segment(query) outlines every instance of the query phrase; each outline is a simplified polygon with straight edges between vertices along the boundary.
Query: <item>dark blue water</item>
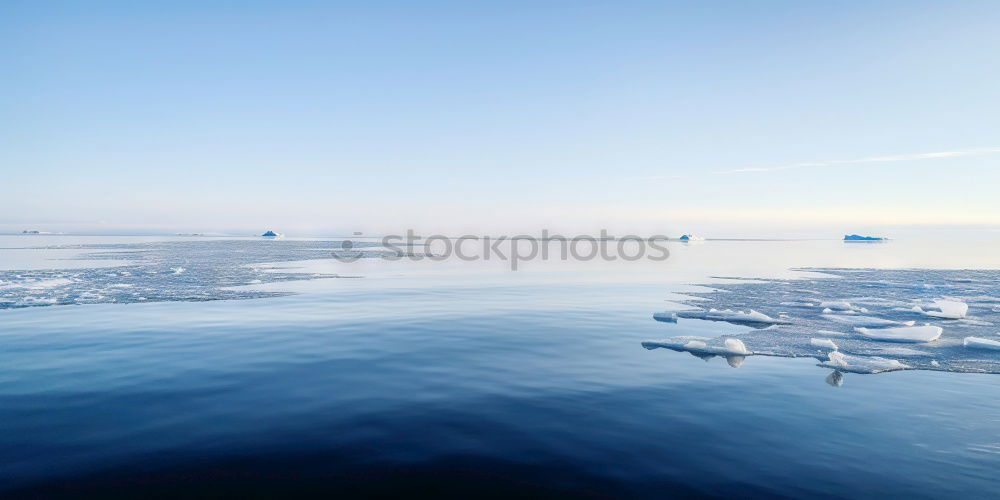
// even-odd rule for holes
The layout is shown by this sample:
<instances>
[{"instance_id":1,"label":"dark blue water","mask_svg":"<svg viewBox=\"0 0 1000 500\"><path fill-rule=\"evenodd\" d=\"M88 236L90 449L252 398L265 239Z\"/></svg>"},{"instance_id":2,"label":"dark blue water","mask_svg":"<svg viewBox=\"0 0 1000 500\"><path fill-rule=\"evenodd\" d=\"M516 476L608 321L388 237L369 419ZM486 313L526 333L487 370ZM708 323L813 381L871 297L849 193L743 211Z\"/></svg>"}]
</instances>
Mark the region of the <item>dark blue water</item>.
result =
<instances>
[{"instance_id":1,"label":"dark blue water","mask_svg":"<svg viewBox=\"0 0 1000 500\"><path fill-rule=\"evenodd\" d=\"M704 335L737 332L743 327L696 322L668 326L650 319L681 286L665 276L610 271L593 280L575 269L550 273L440 274L430 267L411 274L391 272L356 280L332 279L304 282L294 295L246 300L50 306L0 310L0 480L3 496L239 496L299 494L492 496L817 496L987 497L995 495L1000 459L1000 379L990 375L913 371L874 375L846 375L842 387L831 387L814 359L750 357L736 370L719 357L705 361L685 353L643 349L642 340L680 334Z\"/></svg>"}]
</instances>

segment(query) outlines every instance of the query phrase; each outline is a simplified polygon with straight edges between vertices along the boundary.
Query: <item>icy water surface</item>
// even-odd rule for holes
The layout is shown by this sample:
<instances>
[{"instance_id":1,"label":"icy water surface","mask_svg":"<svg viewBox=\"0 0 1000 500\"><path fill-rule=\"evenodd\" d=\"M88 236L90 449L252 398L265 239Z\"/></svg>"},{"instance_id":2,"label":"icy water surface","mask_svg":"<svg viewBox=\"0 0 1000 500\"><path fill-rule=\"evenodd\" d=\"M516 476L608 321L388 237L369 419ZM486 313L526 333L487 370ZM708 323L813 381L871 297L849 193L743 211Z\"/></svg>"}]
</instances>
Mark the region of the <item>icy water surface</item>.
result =
<instances>
[{"instance_id":1,"label":"icy water surface","mask_svg":"<svg viewBox=\"0 0 1000 500\"><path fill-rule=\"evenodd\" d=\"M78 258L63 257L50 261L51 269L20 269L0 270L0 309L46 305L247 299L277 296L282 292L232 289L237 286L307 279L343 277L337 274L305 273L299 272L287 262L331 257L335 254L363 258L371 258L385 255L380 246L372 242L352 242L349 251L345 251L343 241L262 239L252 240L205 239L104 244L53 245L22 249L39 251L78 252ZM121 261L121 265L87 268L60 268L63 263L79 259L94 261Z\"/></svg>"},{"instance_id":2,"label":"icy water surface","mask_svg":"<svg viewBox=\"0 0 1000 500\"><path fill-rule=\"evenodd\" d=\"M683 302L697 309L657 314L653 318L665 323L712 320L750 326L748 332L715 338L683 336L645 342L647 348L663 347L699 355L761 355L795 357L814 356L826 366L842 371L867 373L908 369L1000 373L1000 272L992 270L950 270L806 269L813 272L820 272L829 277L788 280L753 280L713 285L710 291L689 293L694 299ZM737 339L741 342L736 349L726 349L726 339ZM907 334L928 332L933 339L910 338ZM959 309L953 314L940 310L941 304ZM829 357L832 351L847 354L845 358ZM969 337L980 341L965 342Z\"/></svg>"},{"instance_id":3,"label":"icy water surface","mask_svg":"<svg viewBox=\"0 0 1000 500\"><path fill-rule=\"evenodd\" d=\"M529 263L517 273L498 266L362 259L350 265L329 258L337 240L91 240L1 238L4 248L18 247L15 267L0 254L7 305L0 313L0 496L7 498L93 497L322 496L556 497L832 497L994 498L1000 461L1000 379L991 374L950 372L964 346L945 344L963 336L995 336L982 322L999 323L989 306L996 271L953 271L964 266L996 270L997 246L958 245L927 252L901 241L875 247L849 247L839 242L707 242L698 246L671 245L672 258L663 263ZM871 342L859 337L851 324L825 319L819 301L851 303L837 314L942 325L941 339L926 344ZM833 341L844 355L885 357L919 368L868 376L816 366L829 349L809 343L814 337ZM771 329L707 320L653 321L651 312L693 310L757 310L782 323ZM702 337L707 348L738 337L752 354L739 358L643 348L643 341ZM934 318L911 309L945 297L968 302L967 321ZM932 353L919 356L867 349L904 349ZM105 297L92 304L78 299L87 291ZM713 279L712 275L748 277L753 280ZM73 250L87 261L68 261ZM800 358L761 356L766 351ZM31 295L39 304L18 303ZM919 267L936 271L891 271Z\"/></svg>"}]
</instances>

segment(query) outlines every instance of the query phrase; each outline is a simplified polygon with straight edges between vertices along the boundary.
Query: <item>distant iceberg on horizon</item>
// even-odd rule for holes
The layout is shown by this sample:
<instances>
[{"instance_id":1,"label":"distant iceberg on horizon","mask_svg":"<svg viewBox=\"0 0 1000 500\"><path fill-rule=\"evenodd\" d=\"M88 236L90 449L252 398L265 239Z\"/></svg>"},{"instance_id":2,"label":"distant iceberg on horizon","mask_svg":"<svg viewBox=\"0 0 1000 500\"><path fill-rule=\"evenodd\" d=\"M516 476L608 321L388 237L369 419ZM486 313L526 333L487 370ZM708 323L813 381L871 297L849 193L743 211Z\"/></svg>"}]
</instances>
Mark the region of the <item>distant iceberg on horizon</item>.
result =
<instances>
[{"instance_id":1,"label":"distant iceberg on horizon","mask_svg":"<svg viewBox=\"0 0 1000 500\"><path fill-rule=\"evenodd\" d=\"M845 241L886 241L889 239L885 237L863 236L856 234L850 235L845 235L843 239Z\"/></svg>"},{"instance_id":2,"label":"distant iceberg on horizon","mask_svg":"<svg viewBox=\"0 0 1000 500\"><path fill-rule=\"evenodd\" d=\"M703 241L706 239L703 237L691 234L684 234L678 239L681 241Z\"/></svg>"},{"instance_id":3,"label":"distant iceberg on horizon","mask_svg":"<svg viewBox=\"0 0 1000 500\"><path fill-rule=\"evenodd\" d=\"M273 232L275 231L269 230L267 231L260 236L265 237L282 237L283 235L284 234Z\"/></svg>"}]
</instances>

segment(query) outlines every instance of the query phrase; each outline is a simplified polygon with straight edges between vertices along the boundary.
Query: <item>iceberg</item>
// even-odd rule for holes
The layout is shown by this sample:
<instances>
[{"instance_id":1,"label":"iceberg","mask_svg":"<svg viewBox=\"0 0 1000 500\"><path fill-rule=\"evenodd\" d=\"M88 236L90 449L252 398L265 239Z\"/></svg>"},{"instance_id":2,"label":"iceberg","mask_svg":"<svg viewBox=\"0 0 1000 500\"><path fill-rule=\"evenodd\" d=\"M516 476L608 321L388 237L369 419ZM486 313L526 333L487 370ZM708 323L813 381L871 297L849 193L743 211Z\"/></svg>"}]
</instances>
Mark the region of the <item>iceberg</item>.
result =
<instances>
[{"instance_id":1,"label":"iceberg","mask_svg":"<svg viewBox=\"0 0 1000 500\"><path fill-rule=\"evenodd\" d=\"M924 325L922 326L915 326L888 328L877 328L873 329L862 327L855 328L855 330L863 336L870 339L882 341L912 343L921 343L930 342L938 339L944 330L940 327L931 325Z\"/></svg>"},{"instance_id":2,"label":"iceberg","mask_svg":"<svg viewBox=\"0 0 1000 500\"><path fill-rule=\"evenodd\" d=\"M993 350L1000 351L1000 341L998 341L976 337L966 337L963 342L964 346L969 348Z\"/></svg>"},{"instance_id":3,"label":"iceberg","mask_svg":"<svg viewBox=\"0 0 1000 500\"><path fill-rule=\"evenodd\" d=\"M837 351L831 351L828 355L828 360L820 363L821 366L844 372L871 374L907 369L910 367L896 360L879 357L867 357L847 355Z\"/></svg>"},{"instance_id":4,"label":"iceberg","mask_svg":"<svg viewBox=\"0 0 1000 500\"><path fill-rule=\"evenodd\" d=\"M283 235L284 234L274 232L274 231L269 230L267 231L260 236L265 237L282 237Z\"/></svg>"},{"instance_id":5,"label":"iceberg","mask_svg":"<svg viewBox=\"0 0 1000 500\"><path fill-rule=\"evenodd\" d=\"M676 316L680 318L730 322L740 324L789 324L789 320L773 318L767 315L751 309L746 313L739 311L727 309L723 310L710 309L709 311L685 311L677 312Z\"/></svg>"},{"instance_id":6,"label":"iceberg","mask_svg":"<svg viewBox=\"0 0 1000 500\"><path fill-rule=\"evenodd\" d=\"M706 239L703 237L691 234L684 234L678 239L681 241L686 241L684 242L693 241L703 241Z\"/></svg>"},{"instance_id":7,"label":"iceberg","mask_svg":"<svg viewBox=\"0 0 1000 500\"><path fill-rule=\"evenodd\" d=\"M885 241L889 238L881 237L867 236L863 236L856 234L850 235L845 235L843 241Z\"/></svg>"}]
</instances>

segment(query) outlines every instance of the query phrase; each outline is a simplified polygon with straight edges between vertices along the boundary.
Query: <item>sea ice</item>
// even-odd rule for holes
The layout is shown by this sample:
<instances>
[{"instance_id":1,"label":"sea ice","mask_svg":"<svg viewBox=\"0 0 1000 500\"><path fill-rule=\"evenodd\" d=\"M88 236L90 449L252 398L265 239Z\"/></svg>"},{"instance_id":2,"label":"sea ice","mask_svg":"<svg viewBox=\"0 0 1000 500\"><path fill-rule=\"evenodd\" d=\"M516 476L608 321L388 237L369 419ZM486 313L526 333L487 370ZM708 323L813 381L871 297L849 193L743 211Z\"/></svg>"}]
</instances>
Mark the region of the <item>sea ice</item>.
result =
<instances>
[{"instance_id":1,"label":"sea ice","mask_svg":"<svg viewBox=\"0 0 1000 500\"><path fill-rule=\"evenodd\" d=\"M812 338L814 339L810 339L810 345L817 347L821 347L835 351L838 350L838 346L831 340L827 339Z\"/></svg>"},{"instance_id":2,"label":"sea ice","mask_svg":"<svg viewBox=\"0 0 1000 500\"><path fill-rule=\"evenodd\" d=\"M820 363L821 366L835 369L839 371L871 374L906 369L910 367L896 360L879 357L872 357L848 355L837 351L831 351L828 355L828 360Z\"/></svg>"},{"instance_id":3,"label":"sea ice","mask_svg":"<svg viewBox=\"0 0 1000 500\"><path fill-rule=\"evenodd\" d=\"M966 337L963 342L964 347L979 349L1000 350L1000 341L998 341L976 337Z\"/></svg>"},{"instance_id":4,"label":"sea ice","mask_svg":"<svg viewBox=\"0 0 1000 500\"><path fill-rule=\"evenodd\" d=\"M788 324L787 320L773 318L767 315L751 309L747 312L727 309L723 310L711 309L708 311L681 311L676 313L676 316L680 318L709 320L714 321L724 321L736 323L779 324Z\"/></svg>"},{"instance_id":5,"label":"sea ice","mask_svg":"<svg viewBox=\"0 0 1000 500\"><path fill-rule=\"evenodd\" d=\"M913 326L890 328L874 328L874 329L862 327L855 328L856 331L867 338L882 341L912 343L922 343L934 341L940 337L943 331L941 327L930 325L924 325L922 326Z\"/></svg>"},{"instance_id":6,"label":"sea ice","mask_svg":"<svg viewBox=\"0 0 1000 500\"><path fill-rule=\"evenodd\" d=\"M990 322L968 318L958 319L958 323L963 325L976 326L993 326L994 324Z\"/></svg>"},{"instance_id":7,"label":"sea ice","mask_svg":"<svg viewBox=\"0 0 1000 500\"><path fill-rule=\"evenodd\" d=\"M871 372L898 369L904 362L907 369L923 369L954 372L1000 373L1000 353L990 343L974 340L963 342L966 337L1000 343L996 328L1000 321L1000 270L870 269L824 269L795 270L828 274L837 278L746 280L712 284L711 290L690 292L683 303L691 307L690 315L703 319L707 316L748 327L738 338L751 348L754 356L819 357L825 360L830 348L812 343L830 339L837 347L837 352L860 359L882 358L871 366L859 366L850 358L839 358L855 371ZM688 339L675 346L682 348L689 340L698 340L706 345L691 344L698 352L686 351L699 357L708 357L722 351L725 337ZM750 306L774 319L782 320L780 324L747 322L745 317L726 316L723 312L746 314ZM661 323L662 327L677 329L679 334L692 325L682 322L676 325ZM818 305L824 301L840 310ZM958 316L965 312L964 318L953 319L943 316ZM804 302L813 303L813 307L798 306ZM863 314L861 306L872 311ZM828 308L827 314L818 314Z\"/></svg>"},{"instance_id":8,"label":"sea ice","mask_svg":"<svg viewBox=\"0 0 1000 500\"><path fill-rule=\"evenodd\" d=\"M730 356L736 355L743 356L752 354L739 339L730 338L726 338L721 346L715 345L709 345L704 337L676 337L659 341L646 341L641 344L647 349L664 348L679 351L684 351L699 354L704 354Z\"/></svg>"},{"instance_id":9,"label":"sea ice","mask_svg":"<svg viewBox=\"0 0 1000 500\"><path fill-rule=\"evenodd\" d=\"M930 305L918 306L914 306L914 311L922 313L929 316L947 319L960 319L965 317L968 311L968 306L965 302L950 300L944 300L936 299Z\"/></svg>"},{"instance_id":10,"label":"sea ice","mask_svg":"<svg viewBox=\"0 0 1000 500\"><path fill-rule=\"evenodd\" d=\"M829 336L840 336L840 337L849 335L847 333L830 330L826 330L822 329L821 330L817 330L816 333L823 334Z\"/></svg>"},{"instance_id":11,"label":"sea ice","mask_svg":"<svg viewBox=\"0 0 1000 500\"><path fill-rule=\"evenodd\" d=\"M909 321L903 322L885 319L869 316L864 316L850 315L852 316L833 314L825 314L821 316L825 319L858 327L878 327L901 326L911 326L915 324L915 321Z\"/></svg>"},{"instance_id":12,"label":"sea ice","mask_svg":"<svg viewBox=\"0 0 1000 500\"><path fill-rule=\"evenodd\" d=\"M847 311L854 310L854 306L852 306L849 302L843 301L824 301L819 304L819 306L828 309L832 311Z\"/></svg>"},{"instance_id":13,"label":"sea ice","mask_svg":"<svg viewBox=\"0 0 1000 500\"><path fill-rule=\"evenodd\" d=\"M676 313L670 312L657 312L653 314L653 317L656 321L672 323L676 323L678 318Z\"/></svg>"},{"instance_id":14,"label":"sea ice","mask_svg":"<svg viewBox=\"0 0 1000 500\"><path fill-rule=\"evenodd\" d=\"M883 348L875 348L864 350L862 354L870 355L904 357L924 357L932 355L928 352L904 347L887 347ZM857 352L854 354L861 354L861 352Z\"/></svg>"}]
</instances>

